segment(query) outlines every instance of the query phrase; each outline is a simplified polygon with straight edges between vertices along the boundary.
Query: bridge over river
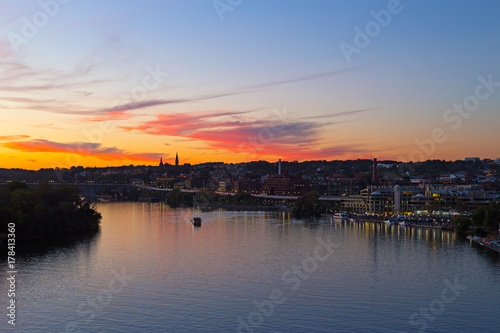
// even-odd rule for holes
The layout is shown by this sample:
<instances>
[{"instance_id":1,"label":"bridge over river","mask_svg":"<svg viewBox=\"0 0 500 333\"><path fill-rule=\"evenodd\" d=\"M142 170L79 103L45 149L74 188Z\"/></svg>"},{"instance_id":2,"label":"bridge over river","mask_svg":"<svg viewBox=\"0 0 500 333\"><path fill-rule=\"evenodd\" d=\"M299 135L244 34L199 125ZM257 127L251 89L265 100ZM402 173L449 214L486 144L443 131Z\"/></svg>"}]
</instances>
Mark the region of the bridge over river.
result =
<instances>
[{"instance_id":1,"label":"bridge over river","mask_svg":"<svg viewBox=\"0 0 500 333\"><path fill-rule=\"evenodd\" d=\"M160 188L152 186L133 184L115 184L111 183L107 184L95 183L48 183L53 186L65 185L77 188L85 198L92 201L96 201L96 195L100 192L107 189L111 189L116 191L123 195L124 191L134 188L150 191L165 192L169 192L174 189L168 188ZM288 200L293 201L298 199L298 196L285 196L261 194L252 194L252 196L259 198L279 200ZM324 201L341 201L343 197L323 196L318 199ZM192 193L200 192L198 190L179 189L181 192ZM220 195L235 195L235 193L227 192L214 192ZM36 183L27 183L28 187L33 187L39 185ZM9 183L2 183L0 186L7 186Z\"/></svg>"}]
</instances>

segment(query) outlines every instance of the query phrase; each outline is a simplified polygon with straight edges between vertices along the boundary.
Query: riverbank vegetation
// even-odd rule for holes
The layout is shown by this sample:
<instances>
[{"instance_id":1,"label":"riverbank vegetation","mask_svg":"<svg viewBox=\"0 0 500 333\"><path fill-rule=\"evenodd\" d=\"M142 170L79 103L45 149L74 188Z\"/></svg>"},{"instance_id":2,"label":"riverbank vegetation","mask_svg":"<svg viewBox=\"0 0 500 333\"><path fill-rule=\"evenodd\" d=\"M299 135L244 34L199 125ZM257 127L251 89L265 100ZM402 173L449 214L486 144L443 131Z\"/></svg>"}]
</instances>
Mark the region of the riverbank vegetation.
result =
<instances>
[{"instance_id":1,"label":"riverbank vegetation","mask_svg":"<svg viewBox=\"0 0 500 333\"><path fill-rule=\"evenodd\" d=\"M455 229L459 235L464 236L470 235L484 237L488 235L498 235L500 219L500 203L496 202L491 202L487 205L481 207L472 213L472 217L459 216L454 219L453 222Z\"/></svg>"},{"instance_id":2,"label":"riverbank vegetation","mask_svg":"<svg viewBox=\"0 0 500 333\"><path fill-rule=\"evenodd\" d=\"M294 217L299 218L304 218L319 217L327 211L327 205L319 200L320 195L316 191L312 191L299 198L294 202L293 207L292 213Z\"/></svg>"},{"instance_id":3,"label":"riverbank vegetation","mask_svg":"<svg viewBox=\"0 0 500 333\"><path fill-rule=\"evenodd\" d=\"M77 235L98 231L101 216L90 203L82 200L79 195L77 190L71 187L62 185L53 187L47 184L41 184L33 188L28 188L26 184L13 182L9 184L6 188L0 189L0 222L1 232L5 233L9 223L15 223L16 240L31 240L70 235Z\"/></svg>"},{"instance_id":4,"label":"riverbank vegetation","mask_svg":"<svg viewBox=\"0 0 500 333\"><path fill-rule=\"evenodd\" d=\"M173 208L182 207L193 207L193 194L191 193L182 192L178 189L172 189L167 196L167 202L169 206Z\"/></svg>"}]
</instances>

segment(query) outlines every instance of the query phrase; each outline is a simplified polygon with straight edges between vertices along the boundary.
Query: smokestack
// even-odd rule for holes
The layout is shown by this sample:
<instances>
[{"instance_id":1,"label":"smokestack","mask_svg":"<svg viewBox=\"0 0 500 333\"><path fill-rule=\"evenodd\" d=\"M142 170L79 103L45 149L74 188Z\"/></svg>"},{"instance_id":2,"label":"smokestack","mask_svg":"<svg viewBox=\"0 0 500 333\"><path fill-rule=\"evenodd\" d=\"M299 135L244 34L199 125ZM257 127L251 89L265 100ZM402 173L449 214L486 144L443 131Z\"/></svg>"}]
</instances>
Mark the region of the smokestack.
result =
<instances>
[{"instance_id":1,"label":"smokestack","mask_svg":"<svg viewBox=\"0 0 500 333\"><path fill-rule=\"evenodd\" d=\"M279 159L278 166L278 175L281 176L281 159Z\"/></svg>"},{"instance_id":2,"label":"smokestack","mask_svg":"<svg viewBox=\"0 0 500 333\"><path fill-rule=\"evenodd\" d=\"M394 213L395 215L399 215L401 212L401 188L399 185L395 185L394 190Z\"/></svg>"},{"instance_id":3,"label":"smokestack","mask_svg":"<svg viewBox=\"0 0 500 333\"><path fill-rule=\"evenodd\" d=\"M377 160L375 157L373 160L373 165L372 182L375 183L376 183L378 179L377 167L378 165Z\"/></svg>"}]
</instances>

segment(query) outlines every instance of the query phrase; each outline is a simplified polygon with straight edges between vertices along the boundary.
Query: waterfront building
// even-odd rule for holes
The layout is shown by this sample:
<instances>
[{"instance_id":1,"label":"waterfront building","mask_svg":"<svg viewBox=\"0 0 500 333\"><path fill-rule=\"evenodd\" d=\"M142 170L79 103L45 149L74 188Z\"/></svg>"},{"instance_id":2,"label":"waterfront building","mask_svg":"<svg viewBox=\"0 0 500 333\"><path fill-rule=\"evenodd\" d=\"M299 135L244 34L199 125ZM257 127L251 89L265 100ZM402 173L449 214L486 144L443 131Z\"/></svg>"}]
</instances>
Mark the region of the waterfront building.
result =
<instances>
[{"instance_id":1,"label":"waterfront building","mask_svg":"<svg viewBox=\"0 0 500 333\"><path fill-rule=\"evenodd\" d=\"M262 184L261 183L259 179L240 179L235 181L233 187L235 192L258 193L259 193Z\"/></svg>"},{"instance_id":2,"label":"waterfront building","mask_svg":"<svg viewBox=\"0 0 500 333\"><path fill-rule=\"evenodd\" d=\"M441 184L427 185L416 187L409 187L396 185L395 187L383 186L369 186L361 191L360 195L355 195L347 196L342 199L342 206L346 210L364 214L380 214L384 215L401 214L434 214L441 215L453 212L474 210L493 201L500 201L500 196L497 192L484 190L483 186L474 184L472 185L452 185L445 186Z\"/></svg>"},{"instance_id":3,"label":"waterfront building","mask_svg":"<svg viewBox=\"0 0 500 333\"><path fill-rule=\"evenodd\" d=\"M292 177L286 176L273 175L273 176L263 180L262 191L263 194L272 195L289 196L302 195L306 193L311 189L308 181L304 179L300 176L296 176Z\"/></svg>"},{"instance_id":4,"label":"waterfront building","mask_svg":"<svg viewBox=\"0 0 500 333\"><path fill-rule=\"evenodd\" d=\"M335 176L327 178L327 196L344 196L359 195L362 189L364 189L367 185L367 181L362 178L350 178L340 176Z\"/></svg>"},{"instance_id":5,"label":"waterfront building","mask_svg":"<svg viewBox=\"0 0 500 333\"><path fill-rule=\"evenodd\" d=\"M398 186L400 187L384 186L374 186L372 185L362 190L360 195L354 195L343 198L342 203L343 209L364 214L372 214L393 215L396 209L398 210L398 214L406 214L413 213L413 207L411 206L412 198L417 195L426 193L423 189L412 187ZM396 196L395 189L398 189L399 200L397 206L395 203L395 198Z\"/></svg>"}]
</instances>

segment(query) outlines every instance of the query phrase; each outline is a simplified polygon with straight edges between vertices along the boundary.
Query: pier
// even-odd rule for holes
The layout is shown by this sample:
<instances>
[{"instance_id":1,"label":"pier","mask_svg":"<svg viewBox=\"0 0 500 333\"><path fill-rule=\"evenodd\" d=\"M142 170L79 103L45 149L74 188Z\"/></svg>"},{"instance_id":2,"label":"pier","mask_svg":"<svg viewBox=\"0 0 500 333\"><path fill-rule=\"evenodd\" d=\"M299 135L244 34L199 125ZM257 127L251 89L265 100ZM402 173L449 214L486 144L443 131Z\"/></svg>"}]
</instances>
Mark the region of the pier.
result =
<instances>
[{"instance_id":1,"label":"pier","mask_svg":"<svg viewBox=\"0 0 500 333\"><path fill-rule=\"evenodd\" d=\"M500 253L500 246L495 244L500 244L500 240L492 240L485 238L476 239L472 238L467 238L472 242L482 246L494 251Z\"/></svg>"}]
</instances>

